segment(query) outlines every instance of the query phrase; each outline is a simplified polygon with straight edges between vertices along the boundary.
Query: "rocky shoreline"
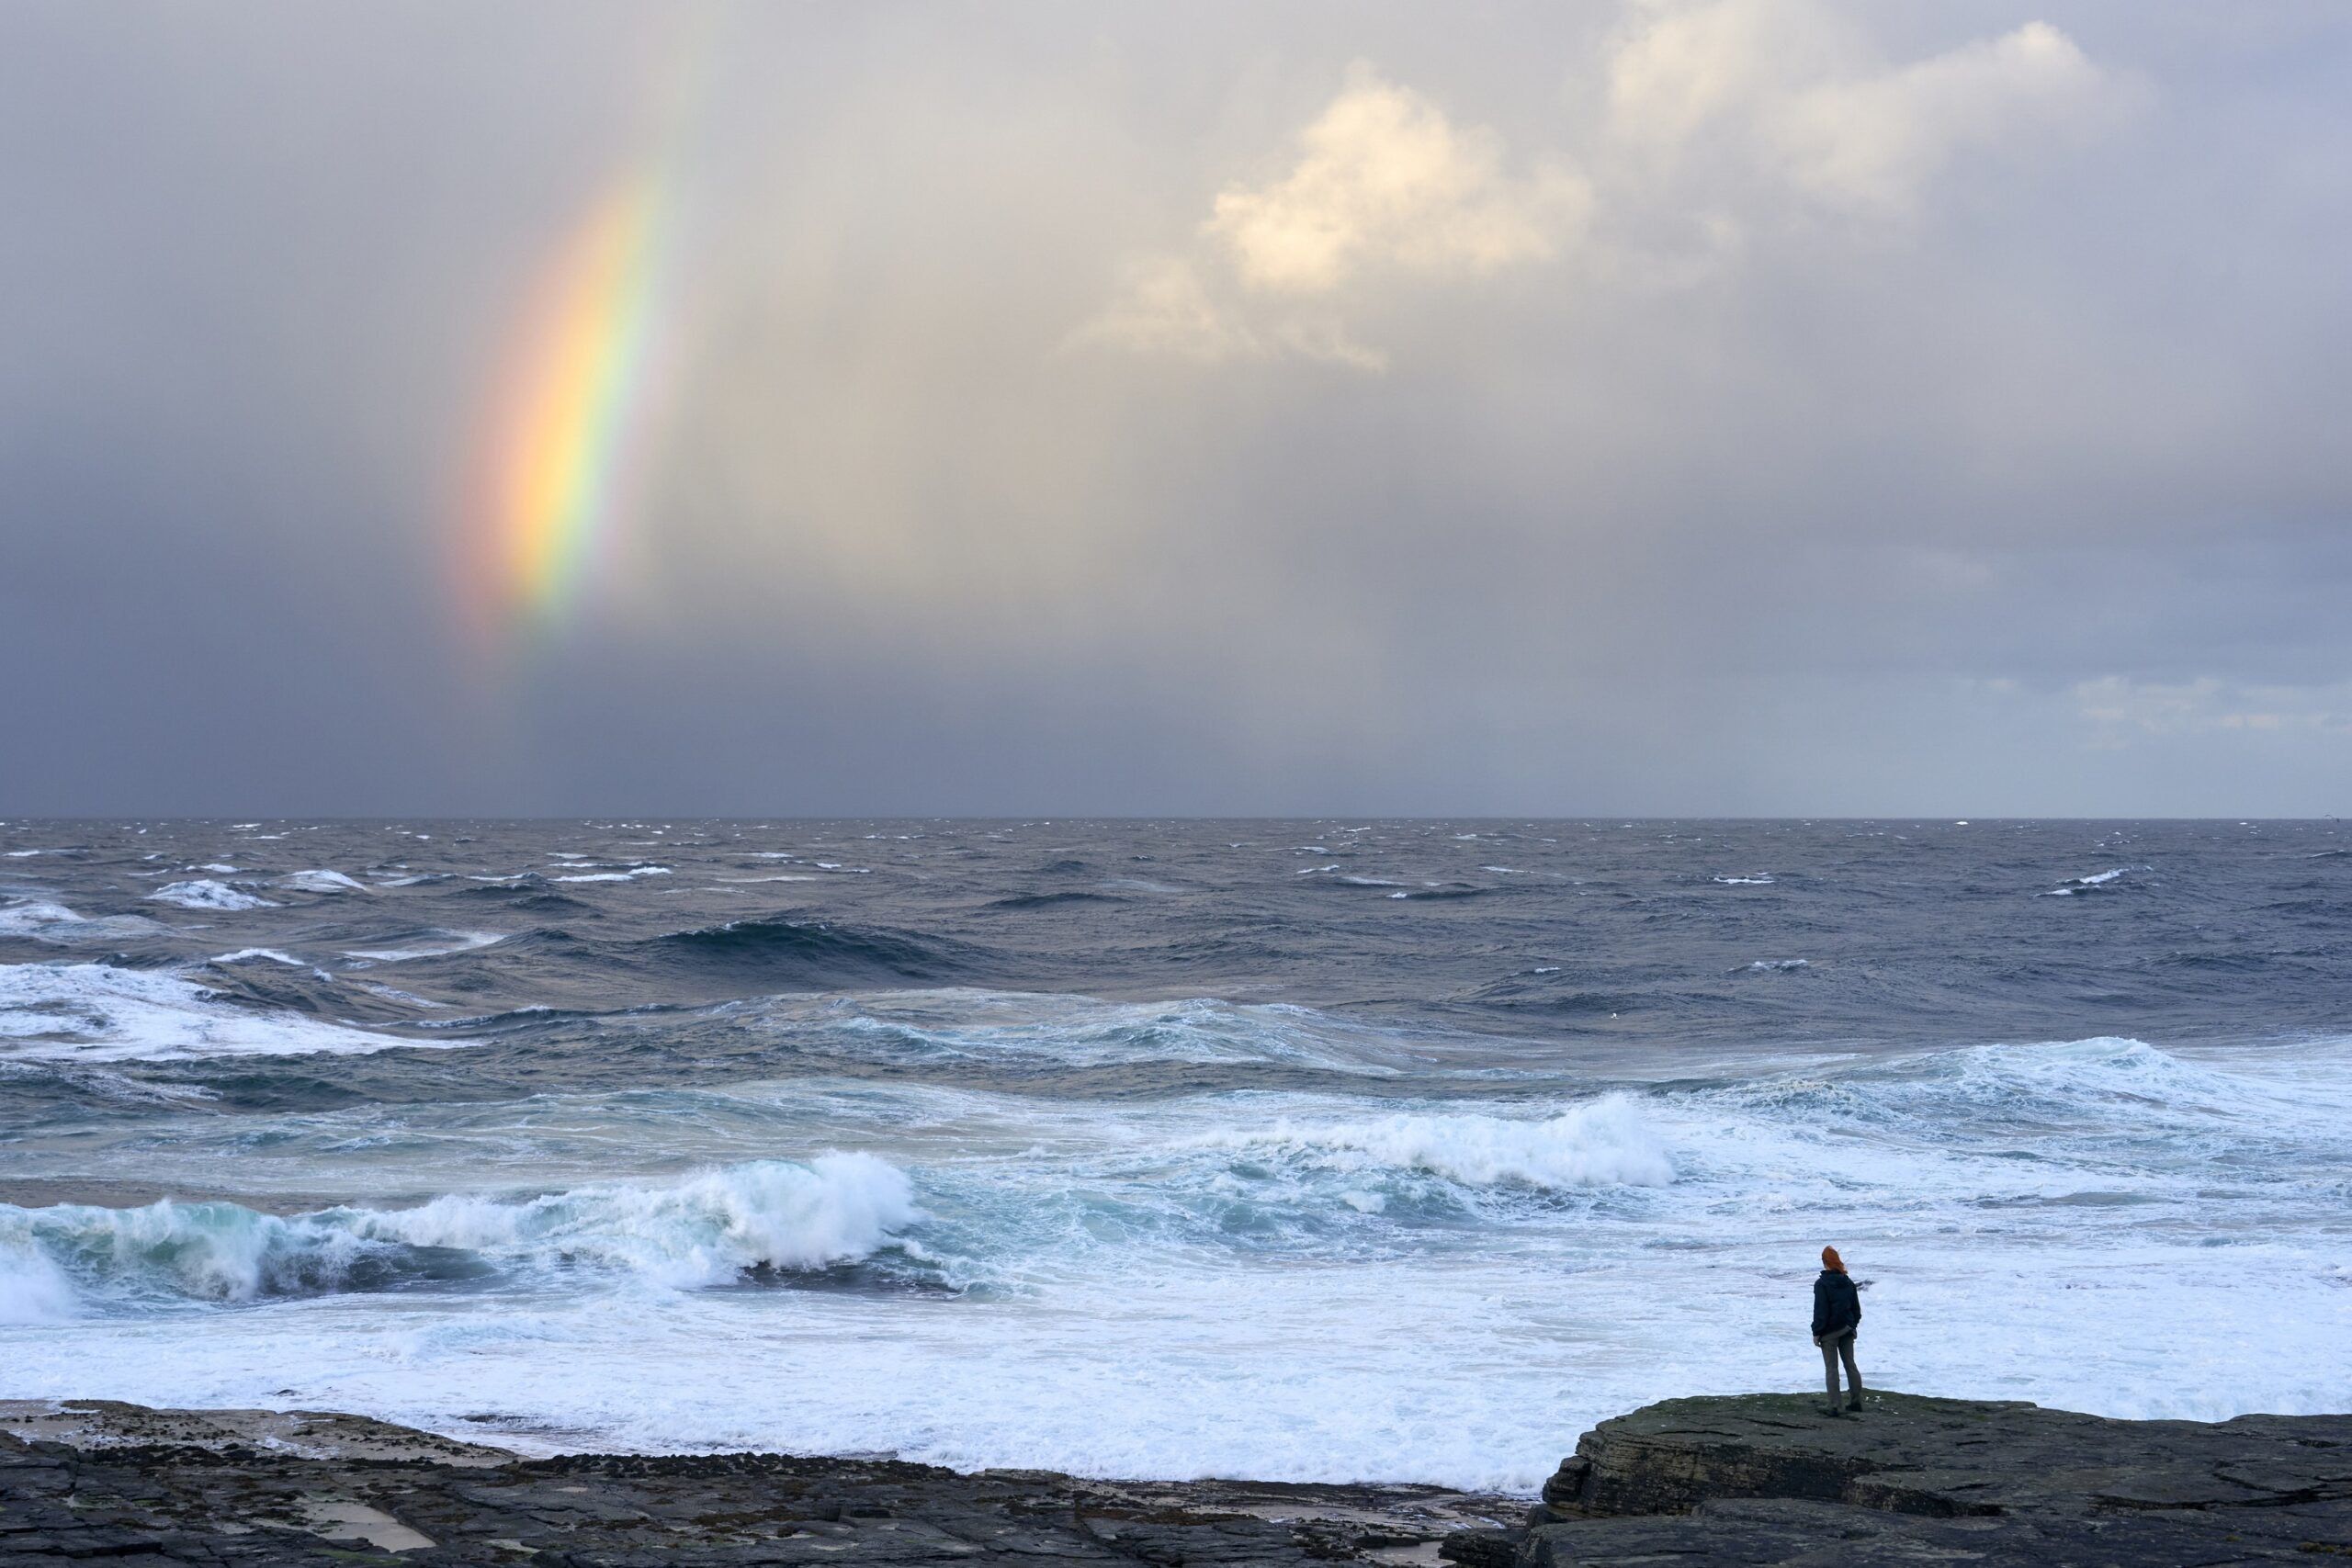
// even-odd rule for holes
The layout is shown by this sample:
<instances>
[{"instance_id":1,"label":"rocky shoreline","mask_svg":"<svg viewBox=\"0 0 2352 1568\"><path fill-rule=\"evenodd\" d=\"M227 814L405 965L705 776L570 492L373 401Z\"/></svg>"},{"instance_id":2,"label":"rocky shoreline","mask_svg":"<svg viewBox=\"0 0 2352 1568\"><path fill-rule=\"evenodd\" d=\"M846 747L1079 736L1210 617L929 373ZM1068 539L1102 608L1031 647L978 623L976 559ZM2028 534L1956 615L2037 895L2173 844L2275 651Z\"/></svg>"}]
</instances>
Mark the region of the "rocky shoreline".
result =
<instances>
[{"instance_id":1,"label":"rocky shoreline","mask_svg":"<svg viewBox=\"0 0 2352 1568\"><path fill-rule=\"evenodd\" d=\"M557 1568L1065 1561L1165 1564L1455 1562L1464 1568L1602 1568L1636 1564L2074 1564L2118 1568L2352 1559L2352 1416L2249 1416L2221 1424L2119 1421L2016 1404L1883 1394L1857 1417L1827 1419L1804 1396L1749 1395L1669 1401L1603 1423L1582 1438L1535 1504L1428 1487L1088 1481L1044 1472L958 1472L889 1460L752 1454L665 1457L581 1454L535 1460L354 1416L315 1413L159 1411L96 1401L0 1403L0 1568L106 1558L121 1568L277 1563L501 1564Z\"/></svg>"}]
</instances>

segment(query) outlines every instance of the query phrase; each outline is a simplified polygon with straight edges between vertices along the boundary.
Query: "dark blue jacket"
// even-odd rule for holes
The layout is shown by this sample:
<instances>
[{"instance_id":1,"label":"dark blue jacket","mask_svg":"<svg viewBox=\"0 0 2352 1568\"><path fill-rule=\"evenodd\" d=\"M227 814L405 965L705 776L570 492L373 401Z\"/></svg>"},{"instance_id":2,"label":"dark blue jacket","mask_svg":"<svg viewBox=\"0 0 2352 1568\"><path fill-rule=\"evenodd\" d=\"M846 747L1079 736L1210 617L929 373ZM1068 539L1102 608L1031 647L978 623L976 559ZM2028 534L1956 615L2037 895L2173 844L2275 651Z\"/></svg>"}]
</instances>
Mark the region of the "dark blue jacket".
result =
<instances>
[{"instance_id":1,"label":"dark blue jacket","mask_svg":"<svg viewBox=\"0 0 2352 1568\"><path fill-rule=\"evenodd\" d=\"M1848 1274L1825 1269L1815 1283L1812 1333L1818 1337L1842 1332L1858 1326L1862 1317L1857 1288Z\"/></svg>"}]
</instances>

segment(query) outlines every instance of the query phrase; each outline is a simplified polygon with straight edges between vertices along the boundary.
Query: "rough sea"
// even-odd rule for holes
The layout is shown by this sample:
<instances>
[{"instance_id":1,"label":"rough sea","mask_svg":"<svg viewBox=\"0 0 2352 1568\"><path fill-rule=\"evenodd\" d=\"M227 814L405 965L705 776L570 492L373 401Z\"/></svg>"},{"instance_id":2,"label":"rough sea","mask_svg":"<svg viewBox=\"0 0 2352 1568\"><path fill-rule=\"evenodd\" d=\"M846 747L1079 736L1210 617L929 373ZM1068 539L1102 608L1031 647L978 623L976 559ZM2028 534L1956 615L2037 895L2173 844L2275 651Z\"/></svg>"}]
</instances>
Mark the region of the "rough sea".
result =
<instances>
[{"instance_id":1,"label":"rough sea","mask_svg":"<svg viewBox=\"0 0 2352 1568\"><path fill-rule=\"evenodd\" d=\"M776 1449L1125 1476L1407 1480L1530 1489L1594 1419L1672 1394L1815 1385L1809 1288L1825 1242L1865 1281L1861 1368L1883 1386L2150 1417L2352 1409L2352 834L2335 823L1605 821L5 823L0 846L0 1394L353 1410L524 1449Z\"/></svg>"}]
</instances>

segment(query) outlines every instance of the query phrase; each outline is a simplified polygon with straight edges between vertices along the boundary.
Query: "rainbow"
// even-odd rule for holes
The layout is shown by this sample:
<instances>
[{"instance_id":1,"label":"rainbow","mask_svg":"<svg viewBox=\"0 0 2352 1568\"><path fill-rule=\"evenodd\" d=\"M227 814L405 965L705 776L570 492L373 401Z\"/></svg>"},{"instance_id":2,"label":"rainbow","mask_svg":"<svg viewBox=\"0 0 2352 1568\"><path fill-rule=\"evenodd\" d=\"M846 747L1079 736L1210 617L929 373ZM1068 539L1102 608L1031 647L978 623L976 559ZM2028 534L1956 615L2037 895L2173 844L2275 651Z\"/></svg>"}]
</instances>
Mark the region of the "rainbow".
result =
<instances>
[{"instance_id":1,"label":"rainbow","mask_svg":"<svg viewBox=\"0 0 2352 1568\"><path fill-rule=\"evenodd\" d=\"M509 355L463 528L465 591L479 629L503 626L552 630L567 618L607 563L642 467L662 294L663 197L659 177L644 168L616 181L595 200L544 272Z\"/></svg>"}]
</instances>

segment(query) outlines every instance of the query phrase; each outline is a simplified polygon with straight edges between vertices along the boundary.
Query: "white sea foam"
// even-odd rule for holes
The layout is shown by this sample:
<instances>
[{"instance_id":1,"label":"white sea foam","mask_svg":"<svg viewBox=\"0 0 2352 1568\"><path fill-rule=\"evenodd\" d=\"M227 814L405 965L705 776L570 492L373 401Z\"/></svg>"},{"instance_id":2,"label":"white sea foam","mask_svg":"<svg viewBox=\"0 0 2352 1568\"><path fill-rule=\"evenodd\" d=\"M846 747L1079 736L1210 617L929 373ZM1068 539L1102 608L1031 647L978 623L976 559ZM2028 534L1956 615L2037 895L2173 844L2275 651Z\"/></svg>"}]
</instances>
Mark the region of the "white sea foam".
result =
<instances>
[{"instance_id":1,"label":"white sea foam","mask_svg":"<svg viewBox=\"0 0 2352 1568\"><path fill-rule=\"evenodd\" d=\"M626 871L595 872L557 876L553 880L565 883L601 883L624 882L644 877L672 875L671 868L660 866L641 866Z\"/></svg>"},{"instance_id":2,"label":"white sea foam","mask_svg":"<svg viewBox=\"0 0 2352 1568\"><path fill-rule=\"evenodd\" d=\"M552 1190L549 1198L459 1196L412 1210L352 1209L273 1220L238 1209L198 1235L184 1204L161 1252L57 1252L74 1298L44 1297L0 1261L0 1299L79 1314L69 1335L38 1320L0 1333L14 1389L192 1404L295 1400L461 1430L468 1412L505 1410L579 1448L885 1450L943 1464L1044 1466L1096 1474L1382 1478L1532 1490L1577 1428L1649 1400L1706 1389L1804 1388L1819 1369L1805 1333L1813 1257L1834 1241L1868 1285L1862 1360L1885 1385L2146 1416L2335 1408L2352 1364L2352 1300L2341 1251L2342 1171L2352 1160L2352 1056L2342 1043L2188 1055L2109 1039L1984 1045L1887 1060L1821 1055L1804 1067L1676 1061L1677 1080L1542 1114L1506 1077L1491 1100L1405 1099L1412 1081L1073 1099L824 1077L538 1097L492 1119L478 1103L371 1106L279 1122L268 1165L282 1191L367 1179L412 1192L469 1154ZM1284 1041L1376 1055L1351 1025L1298 1009L1140 1006L971 991L738 1006L716 1016L786 1038L1004 1062L1278 1060ZM956 1291L707 1289L768 1255L936 1269ZM784 1178L776 1199L743 1172L763 1152L865 1148L910 1188ZM208 1182L240 1168L244 1118L188 1117L170 1158ZM2253 1292L2264 1332L2215 1342ZM630 1162L710 1159L709 1177L681 1177ZM125 1158L165 1158L144 1131ZM0 1232L1 1261L28 1256Z\"/></svg>"},{"instance_id":3,"label":"white sea foam","mask_svg":"<svg viewBox=\"0 0 2352 1568\"><path fill-rule=\"evenodd\" d=\"M105 964L35 964L0 965L0 1054L17 1060L122 1061L254 1055L373 1052L412 1042L290 1013L258 1011L232 1004L182 975L163 971L120 969Z\"/></svg>"},{"instance_id":4,"label":"white sea foam","mask_svg":"<svg viewBox=\"0 0 2352 1568\"><path fill-rule=\"evenodd\" d=\"M226 911L236 911L275 907L274 903L216 880L198 879L169 884L148 896L150 899L189 908Z\"/></svg>"}]
</instances>

